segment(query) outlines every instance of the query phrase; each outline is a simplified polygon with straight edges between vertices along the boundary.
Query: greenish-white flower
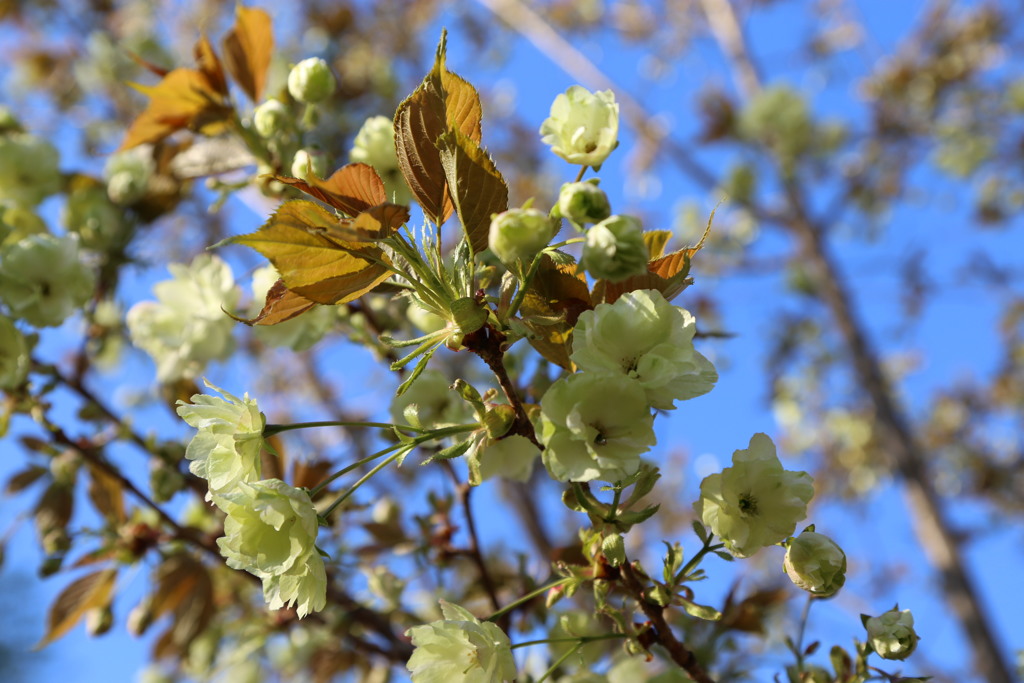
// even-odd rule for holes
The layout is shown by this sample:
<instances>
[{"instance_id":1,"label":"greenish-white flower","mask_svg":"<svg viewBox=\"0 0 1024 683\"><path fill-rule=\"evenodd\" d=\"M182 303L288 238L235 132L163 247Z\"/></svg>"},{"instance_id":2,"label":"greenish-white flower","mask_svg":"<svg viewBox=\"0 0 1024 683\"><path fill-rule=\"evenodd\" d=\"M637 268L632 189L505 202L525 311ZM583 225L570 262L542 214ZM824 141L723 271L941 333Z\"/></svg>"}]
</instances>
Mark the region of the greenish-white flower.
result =
<instances>
[{"instance_id":1,"label":"greenish-white flower","mask_svg":"<svg viewBox=\"0 0 1024 683\"><path fill-rule=\"evenodd\" d=\"M430 428L439 428L444 426L471 423L475 421L471 408L458 394L450 388L451 382L444 374L437 370L428 368L420 375L406 392L392 401L391 412L393 419L397 422L404 423L411 418L410 424L418 424Z\"/></svg>"},{"instance_id":2,"label":"greenish-white flower","mask_svg":"<svg viewBox=\"0 0 1024 683\"><path fill-rule=\"evenodd\" d=\"M172 264L168 266L173 278L156 284L153 289L158 301L140 302L129 310L126 320L133 345L147 352L156 363L158 381L165 383L197 376L209 361L226 359L234 349L232 334L234 322L224 311L235 309L239 295L229 266L218 257L208 254L199 254L190 265Z\"/></svg>"},{"instance_id":3,"label":"greenish-white flower","mask_svg":"<svg viewBox=\"0 0 1024 683\"><path fill-rule=\"evenodd\" d=\"M319 103L326 99L335 91L336 81L327 63L321 58L307 58L294 66L289 73L287 80L288 89L293 98L304 103Z\"/></svg>"},{"instance_id":4,"label":"greenish-white flower","mask_svg":"<svg viewBox=\"0 0 1024 683\"><path fill-rule=\"evenodd\" d=\"M717 373L710 361L694 349L695 320L687 310L672 305L657 290L639 290L623 294L612 304L599 304L595 309L581 313L574 330L572 359L581 370L620 373L638 381L644 390L649 404L658 409L673 409L675 400L685 400L705 394L712 389L717 379Z\"/></svg>"},{"instance_id":5,"label":"greenish-white flower","mask_svg":"<svg viewBox=\"0 0 1024 683\"><path fill-rule=\"evenodd\" d=\"M649 250L643 238L642 224L635 217L614 215L589 228L586 235L580 264L595 278L616 282L647 272Z\"/></svg>"},{"instance_id":6,"label":"greenish-white flower","mask_svg":"<svg viewBox=\"0 0 1024 683\"><path fill-rule=\"evenodd\" d=\"M642 387L638 382L620 374L587 372L575 374L558 380L550 387L541 400L541 424L540 439L544 443L543 460L551 476L558 481L587 481L595 479L612 482L618 481L636 472L640 464L640 456L656 443L653 427L653 418Z\"/></svg>"},{"instance_id":7,"label":"greenish-white flower","mask_svg":"<svg viewBox=\"0 0 1024 683\"><path fill-rule=\"evenodd\" d=\"M16 132L0 135L0 201L10 201L25 207L32 207L40 203L44 198L59 191L62 181L59 169L59 154L56 148L48 141L32 134Z\"/></svg>"},{"instance_id":8,"label":"greenish-white flower","mask_svg":"<svg viewBox=\"0 0 1024 683\"><path fill-rule=\"evenodd\" d=\"M326 606L326 574L323 561L315 545L318 528L317 515L308 493L276 479L240 483L231 491L216 495L213 500L226 514L223 537L218 539L218 546L230 567L247 571L262 579L264 596L271 610L294 605L300 618Z\"/></svg>"},{"instance_id":9,"label":"greenish-white flower","mask_svg":"<svg viewBox=\"0 0 1024 683\"><path fill-rule=\"evenodd\" d=\"M788 541L783 568L795 585L818 597L827 597L833 595L844 585L847 562L845 553L830 537L811 531L805 531L798 536Z\"/></svg>"},{"instance_id":10,"label":"greenish-white flower","mask_svg":"<svg viewBox=\"0 0 1024 683\"><path fill-rule=\"evenodd\" d=\"M443 619L406 630L415 649L407 664L413 683L499 683L516 679L516 671L509 638L497 625L490 622L482 622L462 607L441 600Z\"/></svg>"},{"instance_id":11,"label":"greenish-white flower","mask_svg":"<svg viewBox=\"0 0 1024 683\"><path fill-rule=\"evenodd\" d=\"M255 401L245 394L241 399L205 381L206 386L220 393L224 398L202 394L192 395L190 404L178 400L177 414L187 423L198 431L186 448L186 457L190 461L190 472L208 481L209 492L207 498L228 493L241 482L253 482L260 479L260 454L264 444L263 433L266 422Z\"/></svg>"},{"instance_id":12,"label":"greenish-white flower","mask_svg":"<svg viewBox=\"0 0 1024 683\"><path fill-rule=\"evenodd\" d=\"M497 440L485 437L475 445L467 454L471 470L476 472L479 476L478 482L500 477L505 479L523 482L528 481L532 473L535 460L540 454L540 450L526 437L517 434L513 434Z\"/></svg>"},{"instance_id":13,"label":"greenish-white flower","mask_svg":"<svg viewBox=\"0 0 1024 683\"><path fill-rule=\"evenodd\" d=\"M767 435L759 433L752 437L748 449L736 451L733 456L733 465L716 474L706 477L701 484L700 498L694 505L697 514L724 543L727 549L736 557L748 557L763 547L780 542L793 533L797 523L806 517L807 504L813 496L813 479L805 472L795 472L784 470L777 456L774 444Z\"/></svg>"},{"instance_id":14,"label":"greenish-white flower","mask_svg":"<svg viewBox=\"0 0 1024 683\"><path fill-rule=\"evenodd\" d=\"M269 138L285 130L291 124L291 116L286 106L280 100L272 99L263 103L256 108L253 115L253 126L258 134L265 138Z\"/></svg>"},{"instance_id":15,"label":"greenish-white flower","mask_svg":"<svg viewBox=\"0 0 1024 683\"><path fill-rule=\"evenodd\" d=\"M30 368L29 346L25 337L12 320L5 316L0 315L0 388L9 389L19 386L25 381Z\"/></svg>"},{"instance_id":16,"label":"greenish-white flower","mask_svg":"<svg viewBox=\"0 0 1024 683\"><path fill-rule=\"evenodd\" d=\"M591 166L600 166L618 144L619 106L611 90L592 93L580 86L574 84L564 93L557 96L551 106L549 118L544 121L540 129L543 142L551 147L553 152L570 163Z\"/></svg>"},{"instance_id":17,"label":"greenish-white flower","mask_svg":"<svg viewBox=\"0 0 1024 683\"><path fill-rule=\"evenodd\" d=\"M251 328L257 339L270 346L301 351L308 349L321 340L337 321L337 315L334 307L318 305L300 316L275 325L256 325ZM263 307L267 293L280 277L276 269L271 264L254 271L252 279L253 301L248 313L251 317L255 317Z\"/></svg>"},{"instance_id":18,"label":"greenish-white flower","mask_svg":"<svg viewBox=\"0 0 1024 683\"><path fill-rule=\"evenodd\" d=\"M489 231L489 247L500 260L507 265L522 261L528 264L538 253L548 245L554 233L552 222L548 215L535 209L511 209L494 216L491 221Z\"/></svg>"},{"instance_id":19,"label":"greenish-white flower","mask_svg":"<svg viewBox=\"0 0 1024 683\"><path fill-rule=\"evenodd\" d=\"M598 187L595 182L576 182L564 184L560 191L557 207L559 212L562 216L580 224L591 223L597 223L610 217L611 213L610 203L605 192Z\"/></svg>"},{"instance_id":20,"label":"greenish-white flower","mask_svg":"<svg viewBox=\"0 0 1024 683\"><path fill-rule=\"evenodd\" d=\"M324 177L327 172L327 158L323 151L313 148L301 149L296 152L293 158L291 169L291 173L293 177L303 179L308 179L310 171L318 177Z\"/></svg>"},{"instance_id":21,"label":"greenish-white flower","mask_svg":"<svg viewBox=\"0 0 1024 683\"><path fill-rule=\"evenodd\" d=\"M146 194L150 180L155 170L151 145L141 145L132 149L115 154L108 159L104 169L104 176L106 180L108 197L118 205L130 205L142 199Z\"/></svg>"},{"instance_id":22,"label":"greenish-white flower","mask_svg":"<svg viewBox=\"0 0 1024 683\"><path fill-rule=\"evenodd\" d=\"M861 616L867 632L868 640L875 652L884 659L897 660L906 659L916 648L919 638L914 629L914 619L909 609L900 611L897 607L877 617Z\"/></svg>"},{"instance_id":23,"label":"greenish-white flower","mask_svg":"<svg viewBox=\"0 0 1024 683\"><path fill-rule=\"evenodd\" d=\"M123 211L109 199L106 189L101 186L79 188L69 195L63 214L64 223L69 232L78 234L84 247L102 251L114 246L123 238L126 225Z\"/></svg>"},{"instance_id":24,"label":"greenish-white flower","mask_svg":"<svg viewBox=\"0 0 1024 683\"><path fill-rule=\"evenodd\" d=\"M5 247L0 254L0 297L7 305L14 316L38 327L57 326L89 300L93 294L95 282L93 270L81 261L78 236L74 235L55 237L46 233L27 236L14 244Z\"/></svg>"}]
</instances>

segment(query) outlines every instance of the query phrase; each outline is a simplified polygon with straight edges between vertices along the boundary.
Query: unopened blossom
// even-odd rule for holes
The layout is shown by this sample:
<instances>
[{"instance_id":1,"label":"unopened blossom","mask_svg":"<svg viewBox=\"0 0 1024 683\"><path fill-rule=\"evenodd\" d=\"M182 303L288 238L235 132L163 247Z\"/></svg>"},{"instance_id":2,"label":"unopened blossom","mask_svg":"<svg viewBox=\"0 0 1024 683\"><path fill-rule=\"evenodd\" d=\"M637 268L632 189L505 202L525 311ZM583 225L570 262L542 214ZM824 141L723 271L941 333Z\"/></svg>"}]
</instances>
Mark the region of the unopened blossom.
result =
<instances>
[{"instance_id":1,"label":"unopened blossom","mask_svg":"<svg viewBox=\"0 0 1024 683\"><path fill-rule=\"evenodd\" d=\"M830 537L811 531L805 531L788 542L783 566L787 574L796 586L818 597L827 597L833 595L844 585L847 562L845 553Z\"/></svg>"},{"instance_id":2,"label":"unopened blossom","mask_svg":"<svg viewBox=\"0 0 1024 683\"><path fill-rule=\"evenodd\" d=\"M528 264L541 250L548 246L554 232L552 222L548 215L535 209L510 209L492 217L489 229L489 248L505 264L510 266L518 261Z\"/></svg>"},{"instance_id":3,"label":"unopened blossom","mask_svg":"<svg viewBox=\"0 0 1024 683\"><path fill-rule=\"evenodd\" d=\"M157 301L140 302L129 310L126 320L133 345L147 352L157 365L157 379L166 384L182 378L195 378L208 362L228 358L234 348L232 333L235 323L224 311L235 309L239 295L229 266L218 257L208 254L199 254L190 265L172 263L168 266L173 278L156 284L153 289Z\"/></svg>"},{"instance_id":4,"label":"unopened blossom","mask_svg":"<svg viewBox=\"0 0 1024 683\"><path fill-rule=\"evenodd\" d=\"M557 96L551 106L549 118L543 122L540 131L544 143L549 145L554 153L570 163L591 166L600 166L618 144L619 106L611 90L592 93L580 86L574 84L564 93Z\"/></svg>"},{"instance_id":5,"label":"unopened blossom","mask_svg":"<svg viewBox=\"0 0 1024 683\"><path fill-rule=\"evenodd\" d=\"M10 318L0 315L0 389L10 389L21 385L26 379L30 365L29 350L26 338Z\"/></svg>"},{"instance_id":6,"label":"unopened blossom","mask_svg":"<svg viewBox=\"0 0 1024 683\"><path fill-rule=\"evenodd\" d=\"M130 205L140 200L146 195L151 177L155 171L155 165L152 156L152 146L147 144L114 154L108 160L104 169L104 176L106 180L108 197L115 203L121 205Z\"/></svg>"},{"instance_id":7,"label":"unopened blossom","mask_svg":"<svg viewBox=\"0 0 1024 683\"><path fill-rule=\"evenodd\" d=\"M263 433L266 421L255 400L249 398L247 393L241 399L205 381L206 386L220 393L224 398L202 394L192 395L190 404L178 400L177 414L187 423L198 431L186 448L186 457L190 462L190 472L208 481L209 492L207 498L232 491L241 482L253 482L260 479L260 454L264 444Z\"/></svg>"},{"instance_id":8,"label":"unopened blossom","mask_svg":"<svg viewBox=\"0 0 1024 683\"><path fill-rule=\"evenodd\" d=\"M919 639L914 628L914 620L910 610L904 610L900 611L897 607L877 617L862 617L870 645L878 655L885 659L896 660L906 659L915 650Z\"/></svg>"},{"instance_id":9,"label":"unopened blossom","mask_svg":"<svg viewBox=\"0 0 1024 683\"><path fill-rule=\"evenodd\" d=\"M254 325L251 329L256 338L270 346L301 351L308 349L321 340L337 321L336 307L317 305L310 310L292 319L273 325ZM276 269L271 264L256 270L252 277L253 302L248 312L251 318L257 316L265 302L267 293L280 277Z\"/></svg>"},{"instance_id":10,"label":"unopened blossom","mask_svg":"<svg viewBox=\"0 0 1024 683\"><path fill-rule=\"evenodd\" d=\"M118 244L125 236L126 223L123 210L109 199L106 188L99 186L79 188L69 195L63 213L63 221L68 231L78 234L84 247L102 252Z\"/></svg>"},{"instance_id":11,"label":"unopened blossom","mask_svg":"<svg viewBox=\"0 0 1024 683\"><path fill-rule=\"evenodd\" d=\"M672 305L657 290L638 290L623 294L612 304L602 304L580 315L573 333L573 361L582 371L603 371L622 374L638 381L643 388L649 405L658 409L673 409L675 401L694 398L710 391L717 380L717 373L711 363L694 348L695 320L687 310Z\"/></svg>"},{"instance_id":12,"label":"unopened blossom","mask_svg":"<svg viewBox=\"0 0 1024 683\"><path fill-rule=\"evenodd\" d=\"M26 207L32 207L38 204L45 198L60 191L62 180L59 168L59 154L56 148L46 139L27 133L12 132L0 136L0 202L11 202Z\"/></svg>"},{"instance_id":13,"label":"unopened blossom","mask_svg":"<svg viewBox=\"0 0 1024 683\"><path fill-rule=\"evenodd\" d=\"M279 100L271 99L257 106L253 114L253 127L261 137L270 138L288 128L292 123L290 114L287 107Z\"/></svg>"},{"instance_id":14,"label":"unopened blossom","mask_svg":"<svg viewBox=\"0 0 1024 683\"><path fill-rule=\"evenodd\" d=\"M387 200L400 204L408 204L411 199L411 194L400 170L396 151L394 126L392 120L384 116L375 116L367 119L357 133L350 154L350 161L368 164L374 168L384 183Z\"/></svg>"},{"instance_id":15,"label":"unopened blossom","mask_svg":"<svg viewBox=\"0 0 1024 683\"><path fill-rule=\"evenodd\" d=\"M78 237L74 235L57 237L47 234L38 234L28 236L11 245L5 246L0 254L0 298L8 307L13 315L37 327L58 326L92 297L95 284L95 276L92 269L82 262Z\"/></svg>"},{"instance_id":16,"label":"unopened blossom","mask_svg":"<svg viewBox=\"0 0 1024 683\"><path fill-rule=\"evenodd\" d=\"M407 664L413 683L499 683L516 679L516 670L508 636L494 623L480 621L465 609L441 600L443 619L409 629L406 633L411 639L415 649Z\"/></svg>"},{"instance_id":17,"label":"unopened blossom","mask_svg":"<svg viewBox=\"0 0 1024 683\"><path fill-rule=\"evenodd\" d=\"M620 374L583 372L560 379L549 388L541 400L541 423L540 438L544 445L543 460L551 476L558 481L589 481L595 479L611 482L618 481L636 472L640 464L640 456L656 443L653 427L653 418L642 387L639 383Z\"/></svg>"},{"instance_id":18,"label":"unopened blossom","mask_svg":"<svg viewBox=\"0 0 1024 683\"><path fill-rule=\"evenodd\" d=\"M307 58L294 66L289 73L287 80L287 87L292 97L300 102L311 104L318 103L328 98L334 91L336 87L336 80L327 63L321 58Z\"/></svg>"},{"instance_id":19,"label":"unopened blossom","mask_svg":"<svg viewBox=\"0 0 1024 683\"><path fill-rule=\"evenodd\" d=\"M323 561L315 545L318 528L317 515L308 493L276 479L239 483L231 491L214 496L214 501L226 514L223 537L218 539L218 546L230 567L247 571L259 577L263 583L264 596L271 610L294 605L299 617L323 609L326 604L326 574Z\"/></svg>"},{"instance_id":20,"label":"unopened blossom","mask_svg":"<svg viewBox=\"0 0 1024 683\"><path fill-rule=\"evenodd\" d=\"M296 152L293 158L291 169L292 177L308 180L310 171L317 177L324 177L327 172L327 158L323 151L312 148L307 149L301 149Z\"/></svg>"},{"instance_id":21,"label":"unopened blossom","mask_svg":"<svg viewBox=\"0 0 1024 683\"><path fill-rule=\"evenodd\" d=\"M649 256L649 250L643 236L642 226L639 220L630 216L614 215L593 226L587 231L580 263L592 277L617 282L646 273Z\"/></svg>"},{"instance_id":22,"label":"unopened blossom","mask_svg":"<svg viewBox=\"0 0 1024 683\"><path fill-rule=\"evenodd\" d=\"M565 183L560 190L557 207L560 214L564 217L580 224L589 223L596 223L606 219L611 215L610 203L605 192L592 182Z\"/></svg>"},{"instance_id":23,"label":"unopened blossom","mask_svg":"<svg viewBox=\"0 0 1024 683\"><path fill-rule=\"evenodd\" d=\"M759 433L752 437L748 449L734 451L732 466L705 478L701 484L699 500L694 504L697 514L723 542L728 550L737 557L748 557L763 547L780 542L792 534L797 523L805 518L807 505L813 495L812 478L805 472L795 472L784 470L777 456L774 444L767 435Z\"/></svg>"}]
</instances>

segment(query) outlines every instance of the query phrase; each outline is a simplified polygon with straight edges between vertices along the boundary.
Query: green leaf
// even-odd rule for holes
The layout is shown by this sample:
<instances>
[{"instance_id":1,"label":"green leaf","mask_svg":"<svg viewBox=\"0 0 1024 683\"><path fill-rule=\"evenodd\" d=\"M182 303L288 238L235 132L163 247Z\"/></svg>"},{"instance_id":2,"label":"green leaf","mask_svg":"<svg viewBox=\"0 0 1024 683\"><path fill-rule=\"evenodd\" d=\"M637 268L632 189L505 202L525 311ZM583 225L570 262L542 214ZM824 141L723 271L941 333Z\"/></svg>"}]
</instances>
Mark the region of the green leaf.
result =
<instances>
[{"instance_id":1,"label":"green leaf","mask_svg":"<svg viewBox=\"0 0 1024 683\"><path fill-rule=\"evenodd\" d=\"M409 377L405 379L397 389L395 397L397 398L401 396L407 391L426 368L429 361L439 347L435 346L425 353L415 366Z\"/></svg>"},{"instance_id":2,"label":"green leaf","mask_svg":"<svg viewBox=\"0 0 1024 683\"><path fill-rule=\"evenodd\" d=\"M445 448L442 450L430 456L423 461L420 465L425 465L436 461L452 459L462 456L468 451L472 444L472 440L466 440Z\"/></svg>"},{"instance_id":3,"label":"green leaf","mask_svg":"<svg viewBox=\"0 0 1024 683\"><path fill-rule=\"evenodd\" d=\"M700 605L690 601L680 599L683 609L690 615L703 620L714 621L720 620L722 616L721 612L709 606Z\"/></svg>"},{"instance_id":4,"label":"green leaf","mask_svg":"<svg viewBox=\"0 0 1024 683\"><path fill-rule=\"evenodd\" d=\"M508 208L508 185L486 151L466 135L456 130L451 130L438 138L440 157L456 212L463 226L467 242L473 254L480 253L488 247L489 229L492 214L503 212Z\"/></svg>"},{"instance_id":5,"label":"green leaf","mask_svg":"<svg viewBox=\"0 0 1024 683\"><path fill-rule=\"evenodd\" d=\"M701 541L702 543L707 544L709 538L707 529L703 523L697 519L692 522L692 527L695 533Z\"/></svg>"}]
</instances>

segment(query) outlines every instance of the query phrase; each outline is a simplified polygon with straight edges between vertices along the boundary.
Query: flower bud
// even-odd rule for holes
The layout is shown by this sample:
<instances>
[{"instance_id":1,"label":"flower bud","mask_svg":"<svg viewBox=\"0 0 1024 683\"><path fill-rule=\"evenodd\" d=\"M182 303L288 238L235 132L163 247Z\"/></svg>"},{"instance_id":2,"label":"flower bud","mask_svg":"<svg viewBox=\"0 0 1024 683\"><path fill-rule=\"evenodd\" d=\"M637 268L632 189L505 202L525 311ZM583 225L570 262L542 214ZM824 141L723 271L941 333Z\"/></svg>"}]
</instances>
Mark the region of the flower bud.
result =
<instances>
[{"instance_id":1,"label":"flower bud","mask_svg":"<svg viewBox=\"0 0 1024 683\"><path fill-rule=\"evenodd\" d=\"M304 103L318 103L328 98L335 91L336 81L328 65L322 58L308 58L295 65L289 73L287 81L288 89L293 98Z\"/></svg>"},{"instance_id":2,"label":"flower bud","mask_svg":"<svg viewBox=\"0 0 1024 683\"><path fill-rule=\"evenodd\" d=\"M321 150L315 149L300 149L294 155L291 169L292 177L308 180L308 174L311 168L312 173L319 177L324 177L327 172L327 162L326 155Z\"/></svg>"},{"instance_id":3,"label":"flower bud","mask_svg":"<svg viewBox=\"0 0 1024 683\"><path fill-rule=\"evenodd\" d=\"M90 636L99 636L108 632L113 624L113 616L112 611L109 606L92 608L87 611L85 616L86 622L86 629Z\"/></svg>"},{"instance_id":4,"label":"flower bud","mask_svg":"<svg viewBox=\"0 0 1024 683\"><path fill-rule=\"evenodd\" d=\"M117 244L124 233L125 223L123 212L108 197L107 189L101 187L84 187L76 190L70 194L64 209L63 220L68 231L79 234L83 246L94 250L103 251Z\"/></svg>"},{"instance_id":5,"label":"flower bud","mask_svg":"<svg viewBox=\"0 0 1024 683\"><path fill-rule=\"evenodd\" d=\"M254 112L253 119L253 126L258 134L265 138L269 138L286 129L290 117L287 107L279 100L271 99L258 106Z\"/></svg>"},{"instance_id":6,"label":"flower bud","mask_svg":"<svg viewBox=\"0 0 1024 683\"><path fill-rule=\"evenodd\" d=\"M394 126L392 120L384 116L375 116L369 118L365 121L355 137L350 155L350 161L364 163L373 167L382 175L398 168L394 135Z\"/></svg>"},{"instance_id":7,"label":"flower bud","mask_svg":"<svg viewBox=\"0 0 1024 683\"><path fill-rule=\"evenodd\" d=\"M601 551L605 558L611 566L616 567L622 565L626 560L624 541L622 535L618 534L612 534L602 539Z\"/></svg>"},{"instance_id":8,"label":"flower bud","mask_svg":"<svg viewBox=\"0 0 1024 683\"><path fill-rule=\"evenodd\" d=\"M479 330L486 323L488 316L488 309L473 297L462 297L453 302L451 306L451 312L452 320L463 335Z\"/></svg>"},{"instance_id":9,"label":"flower bud","mask_svg":"<svg viewBox=\"0 0 1024 683\"><path fill-rule=\"evenodd\" d=\"M119 205L130 205L142 199L146 194L150 180L154 172L154 164L149 146L145 145L111 156L104 169L104 174L107 184L107 193L110 200Z\"/></svg>"},{"instance_id":10,"label":"flower bud","mask_svg":"<svg viewBox=\"0 0 1024 683\"><path fill-rule=\"evenodd\" d=\"M499 439L507 433L511 427L516 417L514 408L507 404L498 404L489 406L484 416L483 422L487 432L488 437L492 439Z\"/></svg>"},{"instance_id":11,"label":"flower bud","mask_svg":"<svg viewBox=\"0 0 1024 683\"><path fill-rule=\"evenodd\" d=\"M577 182L564 184L561 189L558 201L558 210L562 216L580 224L587 223L596 223L607 218L611 215L610 204L606 194L596 184L589 182Z\"/></svg>"},{"instance_id":12,"label":"flower bud","mask_svg":"<svg viewBox=\"0 0 1024 683\"><path fill-rule=\"evenodd\" d=\"M535 209L511 209L493 217L490 225L489 240L490 248L504 264L511 265L518 261L528 262L547 246L553 235L552 223L550 217Z\"/></svg>"},{"instance_id":13,"label":"flower bud","mask_svg":"<svg viewBox=\"0 0 1024 683\"><path fill-rule=\"evenodd\" d=\"M900 660L906 659L915 649L919 638L913 627L913 617L910 610L899 611L897 607L877 617L862 617L870 645L883 659Z\"/></svg>"},{"instance_id":14,"label":"flower bud","mask_svg":"<svg viewBox=\"0 0 1024 683\"><path fill-rule=\"evenodd\" d=\"M644 241L641 223L634 217L614 215L602 221L588 230L580 264L594 277L614 282L619 282L635 275L643 274L647 269L649 251Z\"/></svg>"},{"instance_id":15,"label":"flower bud","mask_svg":"<svg viewBox=\"0 0 1024 683\"><path fill-rule=\"evenodd\" d=\"M784 562L784 569L796 586L818 597L828 597L835 594L845 583L845 574L847 563L845 554L839 546L827 536L810 531L806 531L788 542Z\"/></svg>"},{"instance_id":16,"label":"flower bud","mask_svg":"<svg viewBox=\"0 0 1024 683\"><path fill-rule=\"evenodd\" d=\"M540 129L543 142L551 146L553 152L570 163L591 166L600 166L618 144L619 107L611 90L592 93L580 86L576 85L556 97L551 107L549 118L544 121Z\"/></svg>"}]
</instances>

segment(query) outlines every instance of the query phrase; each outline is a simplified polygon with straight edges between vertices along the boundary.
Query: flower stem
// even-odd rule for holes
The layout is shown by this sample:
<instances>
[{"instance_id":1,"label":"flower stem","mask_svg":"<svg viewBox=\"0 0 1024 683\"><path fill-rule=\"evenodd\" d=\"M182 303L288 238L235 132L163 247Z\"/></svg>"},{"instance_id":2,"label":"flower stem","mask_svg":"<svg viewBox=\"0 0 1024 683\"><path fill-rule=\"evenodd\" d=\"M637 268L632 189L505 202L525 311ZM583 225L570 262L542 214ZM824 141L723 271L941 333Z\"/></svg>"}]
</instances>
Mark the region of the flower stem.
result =
<instances>
[{"instance_id":1,"label":"flower stem","mask_svg":"<svg viewBox=\"0 0 1024 683\"><path fill-rule=\"evenodd\" d=\"M709 553L723 548L725 544L710 544L715 534L709 533L708 537L703 546L682 568L675 576L674 581L677 583L690 574L699 564L702 559Z\"/></svg>"},{"instance_id":2,"label":"flower stem","mask_svg":"<svg viewBox=\"0 0 1024 683\"><path fill-rule=\"evenodd\" d=\"M546 672L538 679L536 683L542 683L550 677L561 665L563 663L583 647L584 643L582 639L580 639L575 646L568 650L565 654L558 658Z\"/></svg>"},{"instance_id":3,"label":"flower stem","mask_svg":"<svg viewBox=\"0 0 1024 683\"><path fill-rule=\"evenodd\" d=\"M492 614L484 620L492 622L516 608L553 588L560 586L569 581L569 578L562 578L545 585L515 600Z\"/></svg>"},{"instance_id":4,"label":"flower stem","mask_svg":"<svg viewBox=\"0 0 1024 683\"><path fill-rule=\"evenodd\" d=\"M624 639L628 637L626 634L618 633L609 633L600 635L588 636L551 638L527 641L511 645L511 649L515 649L540 644L568 642L579 642L581 645L596 641L614 639Z\"/></svg>"},{"instance_id":5,"label":"flower stem","mask_svg":"<svg viewBox=\"0 0 1024 683\"><path fill-rule=\"evenodd\" d=\"M405 449L401 449L377 465L358 480L346 491L337 498L319 517L326 518L342 503L346 500L363 484L383 469L402 455Z\"/></svg>"},{"instance_id":6,"label":"flower stem","mask_svg":"<svg viewBox=\"0 0 1024 683\"><path fill-rule=\"evenodd\" d=\"M283 432L300 429L337 426L342 427L367 427L385 429L397 429L404 432L424 433L432 430L405 425L401 425L389 423L356 421L315 421L287 424L267 424L262 432L265 439Z\"/></svg>"},{"instance_id":7,"label":"flower stem","mask_svg":"<svg viewBox=\"0 0 1024 683\"><path fill-rule=\"evenodd\" d=\"M585 165L581 167L579 172L574 182L581 182L589 166Z\"/></svg>"}]
</instances>

